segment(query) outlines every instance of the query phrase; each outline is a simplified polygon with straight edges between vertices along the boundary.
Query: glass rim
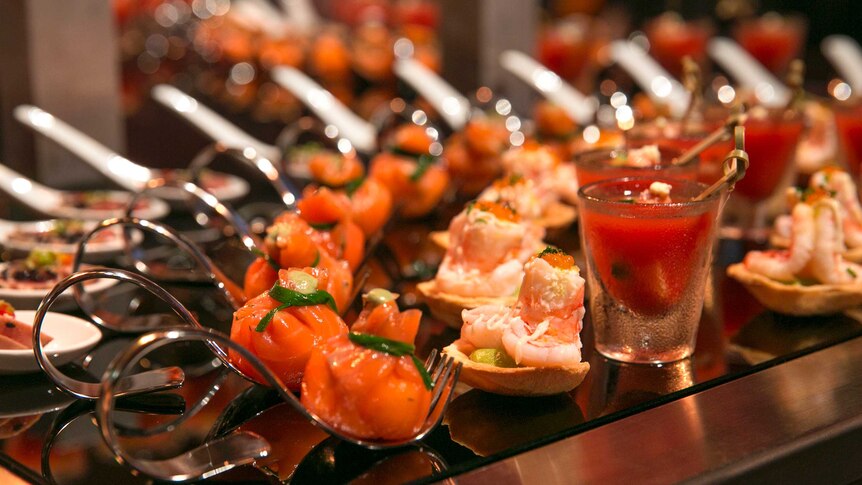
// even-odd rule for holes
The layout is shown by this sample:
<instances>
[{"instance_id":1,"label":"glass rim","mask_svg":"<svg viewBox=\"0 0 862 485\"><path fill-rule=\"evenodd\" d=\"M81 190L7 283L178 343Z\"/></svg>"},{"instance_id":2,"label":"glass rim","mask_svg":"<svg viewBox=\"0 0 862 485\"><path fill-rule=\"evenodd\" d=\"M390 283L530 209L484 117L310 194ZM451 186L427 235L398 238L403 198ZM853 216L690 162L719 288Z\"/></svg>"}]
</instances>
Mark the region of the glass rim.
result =
<instances>
[{"instance_id":1,"label":"glass rim","mask_svg":"<svg viewBox=\"0 0 862 485\"><path fill-rule=\"evenodd\" d=\"M572 156L572 161L576 167L582 166L585 168L608 170L613 169L618 169L642 171L645 173L667 169L678 168L683 170L689 167L700 163L700 155L696 155L687 165L675 166L672 162L684 154L686 150L675 147L668 146L662 143L654 143L658 146L660 155L660 163L647 166L633 166L623 165L615 166L602 163L606 160L612 158L614 152L627 152L633 149L639 149L652 144L648 144L637 147L629 147L625 145L610 147L602 147L578 152ZM672 154L672 158L666 159L666 153Z\"/></svg>"},{"instance_id":2,"label":"glass rim","mask_svg":"<svg viewBox=\"0 0 862 485\"><path fill-rule=\"evenodd\" d=\"M598 204L609 204L614 206L627 207L631 207L635 205L648 206L656 208L667 209L697 207L719 200L725 191L721 190L715 192L706 198L698 201L691 200L676 202L652 204L634 204L617 200L611 200L589 195L585 191L597 186L605 184L627 182L636 182L640 181L649 182L678 183L690 184L700 187L705 190L709 185L693 180L689 180L670 177L659 178L647 177L619 177L595 181L583 186L578 189L578 195L579 199Z\"/></svg>"}]
</instances>

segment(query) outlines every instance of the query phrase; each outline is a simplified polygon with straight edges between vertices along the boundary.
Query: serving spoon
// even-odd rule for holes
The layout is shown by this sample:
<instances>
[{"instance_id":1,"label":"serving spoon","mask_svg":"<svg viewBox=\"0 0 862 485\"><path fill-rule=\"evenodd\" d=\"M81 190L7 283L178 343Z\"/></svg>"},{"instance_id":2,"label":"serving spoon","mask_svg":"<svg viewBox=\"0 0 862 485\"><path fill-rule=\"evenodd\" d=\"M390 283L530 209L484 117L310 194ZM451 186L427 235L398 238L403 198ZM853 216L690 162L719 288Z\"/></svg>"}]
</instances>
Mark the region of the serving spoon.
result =
<instances>
[{"instance_id":1,"label":"serving spoon","mask_svg":"<svg viewBox=\"0 0 862 485\"><path fill-rule=\"evenodd\" d=\"M279 66L271 70L271 76L275 82L292 93L325 123L334 126L342 137L346 140L358 151L367 155L373 155L378 151L377 133L373 125L357 115L342 103L330 92L322 87L303 72L293 67Z\"/></svg>"},{"instance_id":2,"label":"serving spoon","mask_svg":"<svg viewBox=\"0 0 862 485\"><path fill-rule=\"evenodd\" d=\"M120 155L48 112L32 105L19 105L13 112L16 119L29 128L41 134L69 151L126 190L138 192L144 189L148 181L159 178L174 179L179 178L172 173L146 167L138 164ZM211 190L218 198L227 201L236 200L248 194L249 186L245 180L229 174L218 173L219 176L228 177L230 181L228 188L215 188ZM161 194L163 198L174 199L179 195L167 191ZM199 175L192 172L193 176Z\"/></svg>"},{"instance_id":3,"label":"serving spoon","mask_svg":"<svg viewBox=\"0 0 862 485\"><path fill-rule=\"evenodd\" d=\"M821 51L839 73L847 82L851 87L853 91L862 92L862 47L853 39L845 35L831 35L823 40L821 44Z\"/></svg>"},{"instance_id":4,"label":"serving spoon","mask_svg":"<svg viewBox=\"0 0 862 485\"><path fill-rule=\"evenodd\" d=\"M530 56L522 52L514 50L508 50L501 53L499 59L501 66L533 88L548 100L562 108L573 120L582 125L593 123L598 101L595 97L585 95L555 73L541 64Z\"/></svg>"},{"instance_id":5,"label":"serving spoon","mask_svg":"<svg viewBox=\"0 0 862 485\"><path fill-rule=\"evenodd\" d=\"M710 40L708 46L708 54L743 87L752 91L760 103L767 107L782 107L788 105L794 93L736 42L726 37L718 37Z\"/></svg>"},{"instance_id":6,"label":"serving spoon","mask_svg":"<svg viewBox=\"0 0 862 485\"><path fill-rule=\"evenodd\" d=\"M99 220L109 217L120 215L124 209L112 210L104 210L73 207L69 201L74 197L75 192L59 190L48 187L28 178L0 163L0 189L26 206L40 213L54 218L88 220ZM136 214L144 214L149 218L159 218L165 216L170 210L166 202L156 199L148 199L149 207L136 210ZM132 196L130 192L116 191L105 191L109 200L121 200L124 204L128 203Z\"/></svg>"},{"instance_id":7,"label":"serving spoon","mask_svg":"<svg viewBox=\"0 0 862 485\"><path fill-rule=\"evenodd\" d=\"M668 105L671 111L672 116L679 118L683 116L688 108L690 96L682 84L669 73L640 46L630 41L619 40L611 43L610 48L611 58L624 69L654 102Z\"/></svg>"},{"instance_id":8,"label":"serving spoon","mask_svg":"<svg viewBox=\"0 0 862 485\"><path fill-rule=\"evenodd\" d=\"M393 67L395 74L409 85L421 96L430 103L448 125L455 131L460 131L465 127L471 116L472 106L468 99L462 95L453 87L441 77L416 60L410 57L398 57ZM405 39L400 39L396 42L410 42Z\"/></svg>"}]
</instances>

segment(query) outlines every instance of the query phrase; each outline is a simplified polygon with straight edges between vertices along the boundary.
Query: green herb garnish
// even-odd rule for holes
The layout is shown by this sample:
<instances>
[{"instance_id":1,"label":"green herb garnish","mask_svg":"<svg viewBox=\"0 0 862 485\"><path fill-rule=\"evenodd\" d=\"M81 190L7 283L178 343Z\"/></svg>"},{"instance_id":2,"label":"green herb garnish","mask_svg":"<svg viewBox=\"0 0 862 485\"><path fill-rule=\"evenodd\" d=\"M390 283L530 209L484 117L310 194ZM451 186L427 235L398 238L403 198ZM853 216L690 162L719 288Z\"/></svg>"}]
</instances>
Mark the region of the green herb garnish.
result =
<instances>
[{"instance_id":1,"label":"green herb garnish","mask_svg":"<svg viewBox=\"0 0 862 485\"><path fill-rule=\"evenodd\" d=\"M848 267L847 266L846 270L849 275L855 279L857 276L857 274L852 268Z\"/></svg>"},{"instance_id":2,"label":"green herb garnish","mask_svg":"<svg viewBox=\"0 0 862 485\"><path fill-rule=\"evenodd\" d=\"M549 245L536 256L541 257L550 254L566 254L566 252L556 247L552 246Z\"/></svg>"},{"instance_id":3,"label":"green herb garnish","mask_svg":"<svg viewBox=\"0 0 862 485\"><path fill-rule=\"evenodd\" d=\"M320 261L320 252L321 251L317 250L315 258L310 267L317 267Z\"/></svg>"},{"instance_id":4,"label":"green herb garnish","mask_svg":"<svg viewBox=\"0 0 862 485\"><path fill-rule=\"evenodd\" d=\"M309 225L313 228L317 230L324 231L328 231L334 228L337 224L337 222L333 222L329 223L319 223L315 224L309 223Z\"/></svg>"},{"instance_id":5,"label":"green herb garnish","mask_svg":"<svg viewBox=\"0 0 862 485\"><path fill-rule=\"evenodd\" d=\"M333 311L338 312L334 299L331 294L324 290L316 290L307 294L286 288L280 286L277 281L270 291L269 289L268 295L282 304L269 312L261 319L255 329L256 332L263 332L277 312L290 307L303 306L310 306L324 304L330 307Z\"/></svg>"},{"instance_id":6,"label":"green herb garnish","mask_svg":"<svg viewBox=\"0 0 862 485\"><path fill-rule=\"evenodd\" d=\"M281 269L280 265L276 262L266 253L258 248L252 248L251 251L253 254L264 259L275 271L279 271Z\"/></svg>"},{"instance_id":7,"label":"green herb garnish","mask_svg":"<svg viewBox=\"0 0 862 485\"><path fill-rule=\"evenodd\" d=\"M360 177L349 181L344 185L344 189L347 196L350 197L358 190L365 181L365 177Z\"/></svg>"},{"instance_id":8,"label":"green herb garnish","mask_svg":"<svg viewBox=\"0 0 862 485\"><path fill-rule=\"evenodd\" d=\"M622 200L621 198L618 202L629 204L634 204L635 202L636 201L632 198L623 198Z\"/></svg>"},{"instance_id":9,"label":"green herb garnish","mask_svg":"<svg viewBox=\"0 0 862 485\"><path fill-rule=\"evenodd\" d=\"M417 162L417 166L414 172L411 174L410 179L413 182L418 182L428 169L436 162L437 158L431 155L425 154L419 156Z\"/></svg>"},{"instance_id":10,"label":"green herb garnish","mask_svg":"<svg viewBox=\"0 0 862 485\"><path fill-rule=\"evenodd\" d=\"M388 339L374 335L350 332L348 335L349 340L355 344L369 349L381 352L398 357L409 355L413 363L420 375L426 388L430 391L433 387L430 376L419 359L414 355L415 345Z\"/></svg>"}]
</instances>

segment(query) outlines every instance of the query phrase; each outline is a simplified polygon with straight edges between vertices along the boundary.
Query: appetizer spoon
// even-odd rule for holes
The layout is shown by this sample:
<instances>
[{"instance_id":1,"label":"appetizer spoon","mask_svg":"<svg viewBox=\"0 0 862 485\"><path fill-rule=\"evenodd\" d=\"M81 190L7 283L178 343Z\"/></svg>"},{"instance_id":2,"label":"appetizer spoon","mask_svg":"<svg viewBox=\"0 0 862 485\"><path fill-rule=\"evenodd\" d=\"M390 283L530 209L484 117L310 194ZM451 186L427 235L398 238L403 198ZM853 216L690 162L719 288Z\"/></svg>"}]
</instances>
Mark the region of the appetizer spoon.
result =
<instances>
[{"instance_id":1,"label":"appetizer spoon","mask_svg":"<svg viewBox=\"0 0 862 485\"><path fill-rule=\"evenodd\" d=\"M107 211L72 207L68 201L72 193L48 187L30 179L0 163L0 189L31 209L51 217L67 219L92 220L100 220L106 217L106 212L114 212L114 216L121 211ZM138 214L146 211L149 218L157 218L166 215L169 211L167 204L161 200L149 199L149 208L137 210ZM131 193L118 191L107 191L108 197L130 197Z\"/></svg>"},{"instance_id":2,"label":"appetizer spoon","mask_svg":"<svg viewBox=\"0 0 862 485\"><path fill-rule=\"evenodd\" d=\"M674 117L682 117L689 106L689 93L685 90L684 86L669 73L654 59L638 45L629 41L618 40L611 43L610 50L612 59L624 69L641 87L654 102L668 104Z\"/></svg>"},{"instance_id":3,"label":"appetizer spoon","mask_svg":"<svg viewBox=\"0 0 862 485\"><path fill-rule=\"evenodd\" d=\"M453 87L441 77L413 58L406 57L397 59L393 67L396 75L408 84L426 100L430 103L451 128L456 131L462 130L469 120L472 108L468 99L462 95ZM400 38L398 42L410 42Z\"/></svg>"},{"instance_id":4,"label":"appetizer spoon","mask_svg":"<svg viewBox=\"0 0 862 485\"><path fill-rule=\"evenodd\" d=\"M49 113L37 107L29 105L20 105L14 109L14 115L18 121L68 150L123 188L133 192L141 191L150 180L160 178L175 178L160 170L146 167L135 163L111 150L97 141ZM230 179L234 189L217 191L223 200L234 200L242 197L249 192L248 182L232 175L222 174Z\"/></svg>"},{"instance_id":5,"label":"appetizer spoon","mask_svg":"<svg viewBox=\"0 0 862 485\"><path fill-rule=\"evenodd\" d=\"M445 355L439 358L435 351L426 361L425 366L431 377L433 392L426 421L414 435L408 438L391 440L367 440L348 435L336 429L314 413L304 407L297 396L288 390L277 376L250 351L223 334L209 329L185 327L155 331L138 338L108 366L102 381L101 398L97 407L103 437L119 458L132 464L140 459L128 457L118 445L113 423L114 402L117 384L136 363L150 352L171 342L196 341L209 343L210 348L226 347L250 364L278 394L304 416L326 432L343 440L370 449L383 449L399 447L414 443L422 439L438 425L446 408L453 397L455 385L460 374L461 364L456 364L453 359ZM200 463L195 462L195 468L200 469ZM165 477L160 471L156 476ZM147 463L141 464L151 470ZM222 456L231 456L227 452Z\"/></svg>"},{"instance_id":6,"label":"appetizer spoon","mask_svg":"<svg viewBox=\"0 0 862 485\"><path fill-rule=\"evenodd\" d=\"M332 93L322 87L303 72L291 67L281 66L273 69L271 75L274 81L292 93L322 120L326 123L335 127L341 135L347 140L360 152L371 155L377 151L376 131L371 124L354 113L342 103L336 99Z\"/></svg>"},{"instance_id":7,"label":"appetizer spoon","mask_svg":"<svg viewBox=\"0 0 862 485\"><path fill-rule=\"evenodd\" d=\"M509 50L502 52L499 58L501 66L533 88L540 94L550 101L564 109L573 120L582 125L587 125L593 121L598 103L595 98L586 96L579 91L566 81L528 55L514 50Z\"/></svg>"},{"instance_id":8,"label":"appetizer spoon","mask_svg":"<svg viewBox=\"0 0 862 485\"><path fill-rule=\"evenodd\" d=\"M825 56L844 79L846 79L852 90L862 92L862 48L853 38L843 35L831 35L823 40L821 44L821 50Z\"/></svg>"},{"instance_id":9,"label":"appetizer spoon","mask_svg":"<svg viewBox=\"0 0 862 485\"><path fill-rule=\"evenodd\" d=\"M709 41L708 50L711 57L724 69L743 87L752 91L760 103L768 107L782 107L787 105L793 94L786 86L753 57L734 41L724 37L717 37Z\"/></svg>"},{"instance_id":10,"label":"appetizer spoon","mask_svg":"<svg viewBox=\"0 0 862 485\"><path fill-rule=\"evenodd\" d=\"M58 388L80 399L95 399L99 397L101 390L98 383L80 381L61 372L53 365L41 341L42 327L49 309L59 299L60 295L70 287L91 279L102 278L109 278L133 283L146 289L170 305L178 316L189 323L196 321L189 311L164 289L137 275L125 271L101 268L72 274L61 281L46 295L36 311L33 323L33 347L37 361L42 369ZM153 392L160 390L178 388L184 383L184 372L178 367L167 367L126 376L118 385L118 394L126 395Z\"/></svg>"}]
</instances>

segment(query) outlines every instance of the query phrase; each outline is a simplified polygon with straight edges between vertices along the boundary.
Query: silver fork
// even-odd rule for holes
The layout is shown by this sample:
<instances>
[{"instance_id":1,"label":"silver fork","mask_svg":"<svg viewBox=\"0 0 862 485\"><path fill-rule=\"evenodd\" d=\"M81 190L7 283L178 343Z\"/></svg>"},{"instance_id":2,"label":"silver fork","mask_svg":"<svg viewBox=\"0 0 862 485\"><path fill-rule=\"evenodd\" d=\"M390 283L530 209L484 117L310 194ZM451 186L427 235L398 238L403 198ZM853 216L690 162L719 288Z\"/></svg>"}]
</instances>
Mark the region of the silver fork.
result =
<instances>
[{"instance_id":1,"label":"silver fork","mask_svg":"<svg viewBox=\"0 0 862 485\"><path fill-rule=\"evenodd\" d=\"M415 443L429 434L441 421L445 410L453 398L455 385L460 374L461 364L434 351L424 363L432 378L433 392L428 414L422 427L411 437L395 440L369 440L352 436L336 429L319 416L305 408L297 397L252 353L223 334L209 329L181 327L150 332L139 337L110 364L103 377L100 395L96 410L103 438L119 461L161 480L175 481L209 477L240 465L251 463L268 455L270 447L267 441L255 433L235 431L179 456L162 460L149 460L128 455L119 444L116 428L113 424L118 383L134 364L153 350L173 342L196 341L207 343L208 347L227 348L239 354L263 376L265 381L277 391L281 397L314 424L335 437L366 448L379 450L399 447Z\"/></svg>"}]
</instances>

